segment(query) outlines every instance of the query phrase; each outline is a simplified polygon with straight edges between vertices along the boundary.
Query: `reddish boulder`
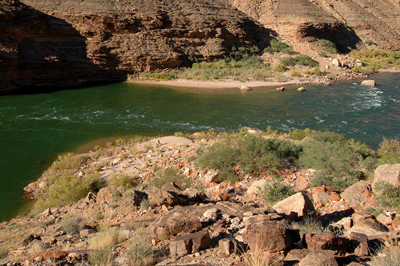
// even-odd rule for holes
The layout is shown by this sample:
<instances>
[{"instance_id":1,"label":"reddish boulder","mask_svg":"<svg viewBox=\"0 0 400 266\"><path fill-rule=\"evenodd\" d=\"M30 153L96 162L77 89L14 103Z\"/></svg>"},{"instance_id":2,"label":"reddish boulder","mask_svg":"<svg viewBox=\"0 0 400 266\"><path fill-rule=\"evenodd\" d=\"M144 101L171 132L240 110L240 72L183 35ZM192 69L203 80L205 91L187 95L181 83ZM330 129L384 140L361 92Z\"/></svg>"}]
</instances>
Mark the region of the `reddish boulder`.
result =
<instances>
[{"instance_id":1,"label":"reddish boulder","mask_svg":"<svg viewBox=\"0 0 400 266\"><path fill-rule=\"evenodd\" d=\"M170 241L169 245L170 253L172 257L180 257L189 254L194 253L200 250L208 248L210 245L210 237L209 232L205 230L183 236L178 237L171 241Z\"/></svg>"},{"instance_id":2,"label":"reddish boulder","mask_svg":"<svg viewBox=\"0 0 400 266\"><path fill-rule=\"evenodd\" d=\"M341 255L347 254L346 253L348 249L349 240L345 238L337 237L330 235L309 234L305 234L305 246L311 251L331 250L335 250L336 251Z\"/></svg>"}]
</instances>

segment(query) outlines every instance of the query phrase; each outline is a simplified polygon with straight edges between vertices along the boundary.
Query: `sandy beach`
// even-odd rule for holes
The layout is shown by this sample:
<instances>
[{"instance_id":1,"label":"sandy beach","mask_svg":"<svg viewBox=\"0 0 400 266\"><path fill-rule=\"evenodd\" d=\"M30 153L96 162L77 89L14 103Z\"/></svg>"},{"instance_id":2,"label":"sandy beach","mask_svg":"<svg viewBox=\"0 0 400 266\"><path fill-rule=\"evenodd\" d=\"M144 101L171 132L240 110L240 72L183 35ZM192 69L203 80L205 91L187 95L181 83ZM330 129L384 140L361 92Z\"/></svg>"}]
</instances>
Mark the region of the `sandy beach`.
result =
<instances>
[{"instance_id":1,"label":"sandy beach","mask_svg":"<svg viewBox=\"0 0 400 266\"><path fill-rule=\"evenodd\" d=\"M194 80L178 79L165 81L145 80L138 80L130 79L125 82L130 83L141 85L165 86L169 87L182 88L212 89L225 89L240 88L244 86L251 88L270 87L281 87L281 86L309 84L309 81L303 81L296 79L288 81L283 82L265 81L251 81L243 82L235 80L230 79L224 80L218 80L202 81Z\"/></svg>"}]
</instances>

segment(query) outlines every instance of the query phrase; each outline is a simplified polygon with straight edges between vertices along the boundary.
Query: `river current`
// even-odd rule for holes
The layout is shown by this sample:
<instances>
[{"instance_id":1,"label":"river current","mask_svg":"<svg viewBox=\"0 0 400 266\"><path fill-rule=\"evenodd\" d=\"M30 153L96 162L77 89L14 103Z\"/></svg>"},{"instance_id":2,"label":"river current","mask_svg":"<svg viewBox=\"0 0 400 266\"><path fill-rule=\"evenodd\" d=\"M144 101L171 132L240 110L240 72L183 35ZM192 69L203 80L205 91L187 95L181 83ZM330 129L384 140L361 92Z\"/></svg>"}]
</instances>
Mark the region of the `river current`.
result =
<instances>
[{"instance_id":1,"label":"river current","mask_svg":"<svg viewBox=\"0 0 400 266\"><path fill-rule=\"evenodd\" d=\"M241 92L237 89L221 90L212 90L172 89L160 87L141 86L124 83L73 90L59 91L45 94L1 96L0 101L0 208L0 221L8 219L19 213L26 204L23 198L23 187L40 176L45 169L59 154L76 150L84 144L105 138L127 137L138 134L143 135L165 135L180 131L200 131L212 128L217 131L226 130L237 130L243 127L265 130L268 126L283 131L308 128L315 130L328 130L344 134L349 138L364 142L373 147L377 147L383 137L392 138L400 138L400 73L381 73L371 77L377 81L377 87L362 87L354 81L336 83L330 86L316 85L305 86L306 92L298 92L294 86L280 93L273 88L262 88L247 92Z\"/></svg>"}]
</instances>

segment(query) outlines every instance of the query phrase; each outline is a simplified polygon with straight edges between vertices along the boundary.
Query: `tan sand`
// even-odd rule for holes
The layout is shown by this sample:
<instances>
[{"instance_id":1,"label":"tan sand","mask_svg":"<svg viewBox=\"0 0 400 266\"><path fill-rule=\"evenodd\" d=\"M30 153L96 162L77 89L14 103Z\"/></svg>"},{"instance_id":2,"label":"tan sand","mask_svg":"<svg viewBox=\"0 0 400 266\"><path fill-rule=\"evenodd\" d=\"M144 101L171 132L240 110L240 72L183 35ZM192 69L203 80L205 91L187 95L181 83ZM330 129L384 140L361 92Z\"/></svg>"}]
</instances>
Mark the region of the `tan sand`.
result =
<instances>
[{"instance_id":1,"label":"tan sand","mask_svg":"<svg viewBox=\"0 0 400 266\"><path fill-rule=\"evenodd\" d=\"M244 82L233 80L220 80L204 81L200 81L181 79L175 79L177 80L161 81L139 80L129 80L126 82L141 85L148 85L159 86L174 87L187 88L210 89L221 89L240 88L244 86L251 88L270 87L277 87L290 85L294 85L309 84L309 81L301 81L297 79L283 82L265 81L250 81Z\"/></svg>"}]
</instances>

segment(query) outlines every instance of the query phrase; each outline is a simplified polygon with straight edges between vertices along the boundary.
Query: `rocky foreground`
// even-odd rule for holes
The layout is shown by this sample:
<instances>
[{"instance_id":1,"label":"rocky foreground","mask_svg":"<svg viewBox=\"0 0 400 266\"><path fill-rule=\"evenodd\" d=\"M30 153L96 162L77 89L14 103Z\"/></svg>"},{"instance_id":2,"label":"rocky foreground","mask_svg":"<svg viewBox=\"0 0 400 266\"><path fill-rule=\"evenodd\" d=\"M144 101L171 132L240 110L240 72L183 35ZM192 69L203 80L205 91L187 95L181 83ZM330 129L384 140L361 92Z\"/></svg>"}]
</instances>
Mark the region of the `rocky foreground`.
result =
<instances>
[{"instance_id":1,"label":"rocky foreground","mask_svg":"<svg viewBox=\"0 0 400 266\"><path fill-rule=\"evenodd\" d=\"M83 180L97 171L99 189L97 193L90 192L76 203L45 208L52 196L54 178L69 166L60 167L67 157L62 157L36 182L24 188L33 197L39 199L30 214L13 219L0 225L0 265L316 265L375 265L372 255L384 245L395 247L399 239L400 222L395 208L383 208L380 204L376 184L382 181L399 186L400 165L381 165L375 171L374 181L360 180L344 190L337 190L328 186L311 187L310 183L316 174L316 170L300 168L286 159L282 159L282 167L279 171L280 183L293 187L295 194L277 202L267 201L265 185L270 184L275 177L269 171L258 174L246 174L240 169L235 170L240 177L235 181L221 181L222 171L199 167L198 158L220 139L212 132L194 134L187 137L164 137L132 144L121 143L116 147L110 144L80 156L81 166L73 171L73 180ZM79 182L71 188L71 198L79 189ZM58 199L68 202L68 198L58 195ZM249 129L248 134L260 134ZM68 187L70 183L62 183L63 188Z\"/></svg>"}]
</instances>

